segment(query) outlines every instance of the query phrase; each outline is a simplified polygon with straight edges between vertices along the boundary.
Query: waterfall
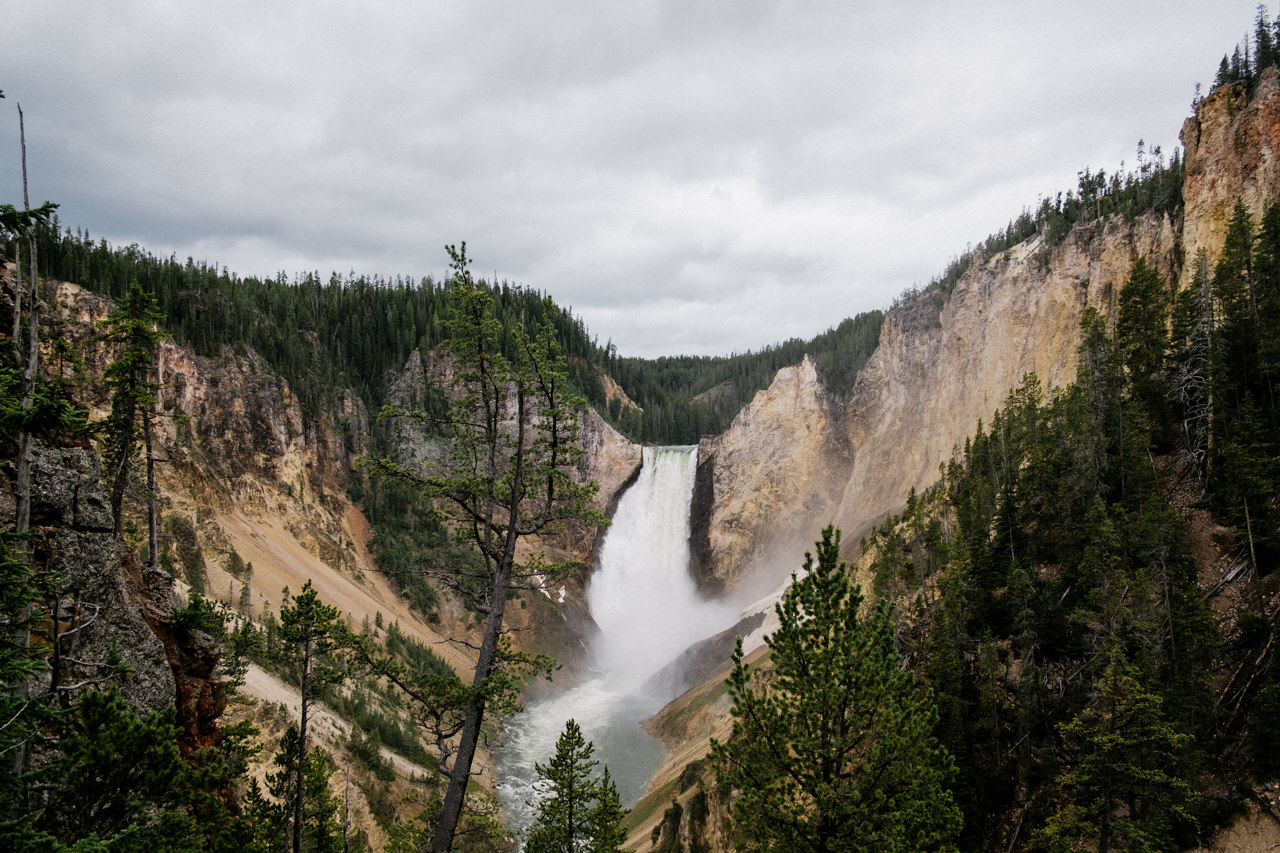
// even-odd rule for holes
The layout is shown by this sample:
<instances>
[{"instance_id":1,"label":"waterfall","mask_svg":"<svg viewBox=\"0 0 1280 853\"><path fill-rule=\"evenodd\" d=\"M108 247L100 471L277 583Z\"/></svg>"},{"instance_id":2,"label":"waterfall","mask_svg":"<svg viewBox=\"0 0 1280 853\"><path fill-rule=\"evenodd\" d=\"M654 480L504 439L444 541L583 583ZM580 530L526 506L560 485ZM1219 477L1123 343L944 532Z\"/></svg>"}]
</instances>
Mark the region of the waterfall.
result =
<instances>
[{"instance_id":1,"label":"waterfall","mask_svg":"<svg viewBox=\"0 0 1280 853\"><path fill-rule=\"evenodd\" d=\"M561 694L529 706L525 712L509 720L504 744L497 754L500 799L510 827L522 831L532 820L532 809L527 805L538 777L533 763L550 761L567 718L575 719L595 748L595 758L610 769L626 806L638 799L664 756L662 747L640 724L672 697L642 690L645 681L694 643L733 624L738 610L725 604L702 599L689 573L689 514L697 462L695 447L646 447L639 477L622 497L602 547L598 567L587 588L587 601L599 630L589 651L594 678Z\"/></svg>"}]
</instances>

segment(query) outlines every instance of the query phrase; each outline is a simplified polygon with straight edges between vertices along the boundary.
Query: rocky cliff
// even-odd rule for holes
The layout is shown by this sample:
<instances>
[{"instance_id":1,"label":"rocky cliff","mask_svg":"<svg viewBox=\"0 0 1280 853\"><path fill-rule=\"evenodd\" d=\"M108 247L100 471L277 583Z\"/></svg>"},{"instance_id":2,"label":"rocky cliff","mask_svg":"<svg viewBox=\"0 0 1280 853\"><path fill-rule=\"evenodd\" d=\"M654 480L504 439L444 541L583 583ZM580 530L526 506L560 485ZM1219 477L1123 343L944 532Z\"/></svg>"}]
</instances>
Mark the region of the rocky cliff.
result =
<instances>
[{"instance_id":1,"label":"rocky cliff","mask_svg":"<svg viewBox=\"0 0 1280 853\"><path fill-rule=\"evenodd\" d=\"M1046 246L1039 235L999 255L977 257L949 294L925 293L888 311L876 352L861 370L848 400L829 400L809 363L781 371L770 388L759 393L722 436L703 444L699 495L707 520L699 544L699 568L705 584L754 591L785 579L825 524L841 525L851 546L879 519L901 508L910 489L922 489L936 480L939 468L1030 372L1050 391L1074 378L1081 314L1089 305L1114 318L1116 298L1134 260L1143 256L1174 283L1183 278L1188 259L1203 248L1216 259L1236 198L1243 198L1255 215L1280 192L1280 77L1274 68L1263 77L1250 101L1241 89L1224 87L1203 100L1181 131L1185 146L1185 217L1112 218L1073 229L1061 246Z\"/></svg>"},{"instance_id":2,"label":"rocky cliff","mask_svg":"<svg viewBox=\"0 0 1280 853\"><path fill-rule=\"evenodd\" d=\"M517 644L552 654L567 670L563 678L574 677L588 638L596 630L586 601L585 586L606 529L570 520L563 530L550 537L526 537L519 540L517 555L522 560L539 551L552 561L571 560L581 564L583 570L557 584L545 584L534 608L508 609L507 618L515 631ZM642 462L642 448L626 439L593 410L587 408L581 415L579 436L584 452L574 474L580 482L594 482L599 486L595 505L611 518L622 492L635 480ZM422 409L427 388L451 388L454 371L449 358L434 352L414 352L390 383L389 402L408 410ZM428 466L439 450L436 438L410 418L390 425L398 459L411 467Z\"/></svg>"},{"instance_id":3,"label":"rocky cliff","mask_svg":"<svg viewBox=\"0 0 1280 853\"><path fill-rule=\"evenodd\" d=\"M162 536L174 558L173 573L143 569L135 554L146 535L138 504L129 508L124 549L115 540L97 455L90 447L41 448L34 461L33 543L39 563L66 572L65 592L58 605L59 648L66 652L60 683L118 687L137 707L150 710L176 706L186 752L215 743L228 695L218 667L222 644L174 619L191 584L201 584L208 595L255 617L281 606L282 591L312 583L323 600L339 607L351 625L397 622L402 633L435 650L460 672L470 672L469 652L445 638L466 635L473 622L456 602L443 601L438 625L418 618L377 570L368 550L370 527L347 493L355 460L370 447L371 417L360 400L349 392L335 395L336 406L309 416L290 387L251 350L225 348L214 358L199 356L170 340L160 348L156 441ZM97 338L112 303L73 284L57 283L48 289L47 338L67 337L85 358L83 392L96 420L110 407L99 381L116 353ZM639 468L642 452L590 411L581 424L585 455L577 474L600 484L598 506L609 513ZM585 575L555 602L513 611L519 642L574 657L591 622L580 587ZM596 530L580 527L543 543L555 557L589 560L597 543ZM448 378L445 367L416 354L392 379L393 390ZM249 696L272 703L289 701L289 688L259 674L241 689ZM338 748L346 735L342 723L316 735L330 748ZM0 509L13 513L12 494L0 488ZM401 767L403 776L424 771Z\"/></svg>"},{"instance_id":4,"label":"rocky cliff","mask_svg":"<svg viewBox=\"0 0 1280 853\"><path fill-rule=\"evenodd\" d=\"M800 365L780 370L769 389L757 393L722 436L703 440L699 447L700 463L693 530L703 540L695 543L699 573L705 585L736 589L775 579L767 567L795 547L797 536L806 533L816 519L830 518L841 499L849 468L848 443L839 408L821 386L814 363L807 357Z\"/></svg>"},{"instance_id":5,"label":"rocky cliff","mask_svg":"<svg viewBox=\"0 0 1280 853\"><path fill-rule=\"evenodd\" d=\"M1214 262L1225 238L1227 224L1237 199L1241 199L1256 216L1275 199L1280 183L1280 71L1275 66L1263 72L1251 96L1244 84L1220 87L1199 103L1193 115L1184 121L1180 135L1185 151L1183 253L1188 273L1196 254L1203 248Z\"/></svg>"},{"instance_id":6,"label":"rocky cliff","mask_svg":"<svg viewBox=\"0 0 1280 853\"><path fill-rule=\"evenodd\" d=\"M859 374L849 400L829 400L810 361L780 372L771 387L755 396L726 433L702 447L712 471L707 576L752 591L785 578L824 525L835 522L853 544L877 520L901 506L911 488L922 489L937 479L939 467L984 418L989 418L1027 373L1035 373L1049 389L1073 379L1080 318L1087 305L1112 314L1117 293L1135 259L1143 255L1171 279L1180 273L1179 227L1167 218L1144 217L1128 223L1119 217L1073 231L1062 245L1049 249L1037 237L994 257L978 257L947 296L929 292L888 311L877 350Z\"/></svg>"},{"instance_id":7,"label":"rocky cliff","mask_svg":"<svg viewBox=\"0 0 1280 853\"><path fill-rule=\"evenodd\" d=\"M51 448L36 444L32 460L31 554L37 570L56 577L56 606L40 640L50 646L50 672L67 699L76 697L85 688L115 688L142 710L156 710L174 705L177 694L175 677L162 642L149 627L141 612L144 607L166 615L171 611L168 587L127 582L122 566L122 555L112 533L113 520L96 453L84 447ZM12 513L12 492L0 493L0 511Z\"/></svg>"},{"instance_id":8,"label":"rocky cliff","mask_svg":"<svg viewBox=\"0 0 1280 853\"><path fill-rule=\"evenodd\" d=\"M935 482L939 467L1005 400L1027 373L1035 373L1047 390L1074 379L1081 313L1089 306L1114 319L1118 292L1136 258L1145 256L1174 287L1186 282L1193 257L1202 249L1216 261L1236 199L1242 199L1256 218L1280 193L1280 75L1271 68L1258 83L1250 100L1243 87L1222 88L1201 102L1181 132L1186 149L1183 217L1114 218L1075 228L1059 246L1047 246L1039 236L998 255L977 257L950 293L928 293L897 306L886 317L878 349L859 374L849 399L831 400L808 363L784 370L739 416L725 434L702 442L696 496L705 519L696 542L704 585L748 591L783 579L827 522L844 527L847 557L855 557L857 537L883 516L900 510L909 491ZM715 793L705 758L708 736L724 737L728 729L721 671L670 704L651 724L671 749L673 759L660 770L636 812L648 815L630 836L635 845L649 837L697 844L713 851L731 848L703 791ZM1270 818L1259 818L1225 833L1209 850L1268 849L1276 832ZM747 653L763 654L760 633L771 630L771 595L746 608L761 625L745 620L729 632L743 635ZM692 661L708 658L716 639L687 654ZM685 809L661 811L673 796Z\"/></svg>"}]
</instances>

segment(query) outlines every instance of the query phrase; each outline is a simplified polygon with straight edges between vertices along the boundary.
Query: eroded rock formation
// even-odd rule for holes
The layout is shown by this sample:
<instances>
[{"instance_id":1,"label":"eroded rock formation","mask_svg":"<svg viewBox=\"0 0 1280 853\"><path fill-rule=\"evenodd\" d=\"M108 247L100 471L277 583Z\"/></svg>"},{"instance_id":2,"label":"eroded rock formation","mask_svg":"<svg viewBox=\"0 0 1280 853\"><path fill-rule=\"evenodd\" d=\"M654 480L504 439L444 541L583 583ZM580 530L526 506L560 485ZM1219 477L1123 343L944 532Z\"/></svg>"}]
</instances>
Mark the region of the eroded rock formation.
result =
<instances>
[{"instance_id":1,"label":"eroded rock formation","mask_svg":"<svg viewBox=\"0 0 1280 853\"><path fill-rule=\"evenodd\" d=\"M1262 210L1275 199L1280 183L1280 69L1272 67L1264 71L1250 97L1243 84L1220 87L1198 104L1195 114L1184 121L1180 135L1185 151L1183 247L1187 274L1191 271L1193 258L1203 248L1214 262L1223 244L1227 226L1237 199L1242 200L1258 219Z\"/></svg>"},{"instance_id":2,"label":"eroded rock formation","mask_svg":"<svg viewBox=\"0 0 1280 853\"><path fill-rule=\"evenodd\" d=\"M113 536L112 516L96 454L89 447L51 448L37 444L33 452L32 481L32 552L38 572L57 575L56 621L51 620L39 641L57 645L57 655L51 654L59 689L75 694L84 687L115 688L141 710L156 710L173 705L176 692L175 681L162 644L142 616L121 567L121 552Z\"/></svg>"}]
</instances>

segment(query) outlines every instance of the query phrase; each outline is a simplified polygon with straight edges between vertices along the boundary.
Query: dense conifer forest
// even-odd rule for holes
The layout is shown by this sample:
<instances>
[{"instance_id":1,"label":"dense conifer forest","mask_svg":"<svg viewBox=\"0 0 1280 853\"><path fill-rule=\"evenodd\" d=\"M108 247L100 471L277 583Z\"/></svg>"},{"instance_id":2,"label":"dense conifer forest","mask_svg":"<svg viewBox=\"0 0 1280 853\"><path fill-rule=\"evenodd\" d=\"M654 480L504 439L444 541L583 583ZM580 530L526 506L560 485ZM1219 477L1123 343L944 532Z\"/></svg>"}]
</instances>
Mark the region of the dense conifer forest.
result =
<instances>
[{"instance_id":1,"label":"dense conifer forest","mask_svg":"<svg viewBox=\"0 0 1280 853\"><path fill-rule=\"evenodd\" d=\"M1107 849L1170 849L1195 843L1199 832L1241 807L1236 781L1271 776L1280 765L1276 739L1280 670L1275 667L1275 570L1280 564L1276 506L1280 491L1280 413L1274 397L1280 373L1280 206L1269 207L1260 225L1238 204L1222 256L1211 272L1201 255L1190 287L1173 296L1171 284L1140 258L1123 287L1114 329L1093 311L1085 317L1076 382L1048 397L1032 375L949 464L940 483L876 529L867 545L877 594L901 602L905 645L940 700L939 730L960 767L955 790L965 811L966 850L1030 843L1033 849ZM1202 557L1209 540L1224 555L1220 575L1209 574ZM1239 576L1236 596L1214 594Z\"/></svg>"},{"instance_id":2,"label":"dense conifer forest","mask_svg":"<svg viewBox=\"0 0 1280 853\"><path fill-rule=\"evenodd\" d=\"M427 276L419 280L333 273L326 282L316 272L270 279L245 278L205 262L155 257L137 246L113 247L82 232L61 231L56 218L36 232L42 273L56 279L76 282L102 295L122 299L132 280L154 295L165 316L165 328L177 341L203 355L216 356L222 346L253 350L288 381L312 417L350 388L375 412L382 406L390 373L402 368L413 350L431 350L443 344L446 301L444 287ZM793 340L755 352L718 357L625 358L610 343L602 346L569 311L558 308L552 319L570 363L571 378L587 401L634 442L691 445L703 434L721 432L753 393L768 386L778 368L797 363L806 352L817 361L834 392L847 393L857 369L875 348L882 313L871 312L843 322L809 341ZM512 331L518 324L530 329L543 318L542 292L499 281L491 284L509 348ZM606 396L602 376L616 380L633 405Z\"/></svg>"}]
</instances>

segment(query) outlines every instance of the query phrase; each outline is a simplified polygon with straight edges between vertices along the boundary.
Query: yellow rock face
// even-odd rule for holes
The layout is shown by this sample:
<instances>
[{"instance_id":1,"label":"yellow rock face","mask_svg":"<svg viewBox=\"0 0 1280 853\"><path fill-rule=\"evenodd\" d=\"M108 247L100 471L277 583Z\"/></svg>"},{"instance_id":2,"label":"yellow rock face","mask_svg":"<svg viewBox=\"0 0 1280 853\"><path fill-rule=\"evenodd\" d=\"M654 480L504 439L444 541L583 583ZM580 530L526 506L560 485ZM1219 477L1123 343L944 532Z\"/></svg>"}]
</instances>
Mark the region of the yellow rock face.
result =
<instances>
[{"instance_id":1,"label":"yellow rock face","mask_svg":"<svg viewBox=\"0 0 1280 853\"><path fill-rule=\"evenodd\" d=\"M1199 103L1194 115L1185 120L1180 135L1185 151L1183 246L1186 263L1185 276L1191 273L1193 260L1200 249L1208 251L1211 264L1215 262L1225 239L1226 227L1237 199L1242 199L1258 221L1264 208L1275 200L1280 184L1280 71L1273 67L1264 72L1250 99L1242 86L1221 87Z\"/></svg>"},{"instance_id":2,"label":"yellow rock face","mask_svg":"<svg viewBox=\"0 0 1280 853\"><path fill-rule=\"evenodd\" d=\"M706 574L728 587L755 592L785 579L826 524L834 522L845 530L846 551L855 552L859 537L883 516L900 510L911 488L921 489L938 480L939 468L1030 372L1037 375L1047 394L1074 379L1081 314L1090 305L1113 319L1117 295L1137 257L1145 257L1173 283L1184 279L1199 248L1217 258L1236 199L1241 197L1257 217L1280 192L1280 75L1273 69L1264 76L1252 99L1225 87L1203 101L1181 131L1186 150L1185 219L1149 216L1127 223L1121 216L1076 228L1061 245L1050 249L1037 237L994 257L978 257L948 296L925 294L888 312L878 348L860 372L849 400L828 400L810 362L780 371L770 389L759 393L725 434L703 444L702 452L713 470Z\"/></svg>"}]
</instances>

